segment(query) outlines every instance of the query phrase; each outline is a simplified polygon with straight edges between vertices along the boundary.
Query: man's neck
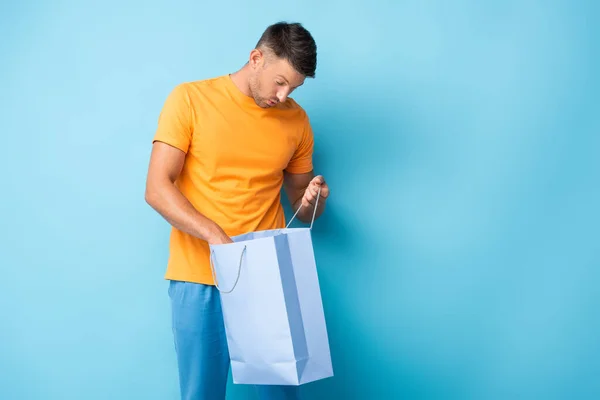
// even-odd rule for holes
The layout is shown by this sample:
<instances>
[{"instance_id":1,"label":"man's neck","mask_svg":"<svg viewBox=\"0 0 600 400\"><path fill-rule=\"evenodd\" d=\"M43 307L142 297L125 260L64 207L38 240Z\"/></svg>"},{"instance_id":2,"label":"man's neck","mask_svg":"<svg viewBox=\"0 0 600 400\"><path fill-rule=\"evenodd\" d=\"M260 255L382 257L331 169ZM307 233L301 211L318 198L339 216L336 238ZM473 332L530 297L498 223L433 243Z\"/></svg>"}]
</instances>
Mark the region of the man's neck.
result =
<instances>
[{"instance_id":1,"label":"man's neck","mask_svg":"<svg viewBox=\"0 0 600 400\"><path fill-rule=\"evenodd\" d=\"M251 96L251 93L248 82L249 80L249 66L250 65L246 64L239 70L235 72L230 74L231 79L238 89L247 96Z\"/></svg>"}]
</instances>

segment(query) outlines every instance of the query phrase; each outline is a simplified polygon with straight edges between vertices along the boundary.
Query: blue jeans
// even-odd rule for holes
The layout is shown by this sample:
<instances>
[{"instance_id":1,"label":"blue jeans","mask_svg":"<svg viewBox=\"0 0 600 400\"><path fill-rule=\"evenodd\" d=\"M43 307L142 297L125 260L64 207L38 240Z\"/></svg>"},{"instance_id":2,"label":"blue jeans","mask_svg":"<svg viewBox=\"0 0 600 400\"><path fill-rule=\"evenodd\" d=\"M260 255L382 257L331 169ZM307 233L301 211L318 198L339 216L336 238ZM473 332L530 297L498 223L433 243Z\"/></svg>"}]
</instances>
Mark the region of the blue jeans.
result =
<instances>
[{"instance_id":1,"label":"blue jeans","mask_svg":"<svg viewBox=\"0 0 600 400\"><path fill-rule=\"evenodd\" d=\"M230 364L219 293L215 286L176 281L170 281L168 292L171 300L172 312L172 325L178 366L181 400L224 400ZM261 400L286 400L299 399L299 388L295 386L280 386L258 385L254 386Z\"/></svg>"}]
</instances>

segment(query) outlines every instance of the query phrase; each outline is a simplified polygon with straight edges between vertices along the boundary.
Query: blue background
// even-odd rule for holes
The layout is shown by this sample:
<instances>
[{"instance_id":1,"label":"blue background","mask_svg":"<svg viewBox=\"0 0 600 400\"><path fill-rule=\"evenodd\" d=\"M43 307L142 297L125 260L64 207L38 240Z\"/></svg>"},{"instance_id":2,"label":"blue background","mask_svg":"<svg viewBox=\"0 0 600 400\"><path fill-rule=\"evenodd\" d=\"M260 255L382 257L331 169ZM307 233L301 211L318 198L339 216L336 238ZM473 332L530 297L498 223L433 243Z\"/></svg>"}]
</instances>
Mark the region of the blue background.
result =
<instances>
[{"instance_id":1,"label":"blue background","mask_svg":"<svg viewBox=\"0 0 600 400\"><path fill-rule=\"evenodd\" d=\"M305 1L213 2L101 1L5 2L0 8L0 131L2 136L0 218L0 399L177 399L178 390L164 269L167 258L168 225L144 203L145 175L158 114L168 92L178 83L225 74L241 67L265 27L278 20L301 21L315 35L319 50L317 79L308 81L294 96L311 115L316 135L316 166L333 188L326 215L315 224L315 242L336 377L303 387L310 399L587 399L600 397L600 239L600 112L598 3L591 1ZM245 399L247 387L230 386L231 399Z\"/></svg>"}]
</instances>

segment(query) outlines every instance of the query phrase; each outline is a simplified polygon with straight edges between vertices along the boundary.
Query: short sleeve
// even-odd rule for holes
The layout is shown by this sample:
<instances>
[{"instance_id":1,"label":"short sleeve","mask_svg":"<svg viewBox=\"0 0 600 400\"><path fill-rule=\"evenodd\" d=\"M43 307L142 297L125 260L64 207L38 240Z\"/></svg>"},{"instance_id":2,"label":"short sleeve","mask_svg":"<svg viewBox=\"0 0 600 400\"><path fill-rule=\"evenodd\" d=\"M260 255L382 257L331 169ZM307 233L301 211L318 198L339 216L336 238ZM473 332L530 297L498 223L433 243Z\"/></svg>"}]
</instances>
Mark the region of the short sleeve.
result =
<instances>
[{"instance_id":1,"label":"short sleeve","mask_svg":"<svg viewBox=\"0 0 600 400\"><path fill-rule=\"evenodd\" d=\"M299 144L285 170L290 173L306 173L313 170L313 160L314 136L312 128L308 117L306 115L304 124L303 133Z\"/></svg>"},{"instance_id":2,"label":"short sleeve","mask_svg":"<svg viewBox=\"0 0 600 400\"><path fill-rule=\"evenodd\" d=\"M158 141L166 143L179 149L187 153L191 142L193 129L190 99L185 88L182 84L175 87L168 96L159 115L158 122L158 126L154 137L153 142Z\"/></svg>"}]
</instances>

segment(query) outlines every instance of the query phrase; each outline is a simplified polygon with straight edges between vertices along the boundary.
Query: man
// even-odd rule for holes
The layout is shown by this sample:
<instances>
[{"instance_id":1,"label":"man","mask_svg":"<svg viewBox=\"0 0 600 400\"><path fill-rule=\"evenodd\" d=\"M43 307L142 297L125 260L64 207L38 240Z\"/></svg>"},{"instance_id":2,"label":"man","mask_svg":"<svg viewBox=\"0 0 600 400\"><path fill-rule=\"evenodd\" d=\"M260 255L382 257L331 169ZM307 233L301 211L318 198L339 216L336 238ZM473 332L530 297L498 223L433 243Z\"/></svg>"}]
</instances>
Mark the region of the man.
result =
<instances>
[{"instance_id":1,"label":"man","mask_svg":"<svg viewBox=\"0 0 600 400\"><path fill-rule=\"evenodd\" d=\"M229 366L229 358L219 296L212 277L209 258L209 244L231 243L230 237L247 232L285 227L285 219L280 195L282 186L295 212L302 205L297 216L300 221L309 222L313 216L317 194L320 189L316 218L322 214L330 191L323 177L313 174L313 134L307 114L289 95L304 82L306 77L314 77L316 66L316 45L310 33L300 24L279 23L268 27L249 56L248 62L237 72L215 78L180 84L168 96L161 112L154 140L147 179L146 201L171 224L170 253L165 279L170 280L169 293L172 306L172 320L182 400L224 399ZM297 387L288 386L257 386L260 399L288 399L297 397Z\"/></svg>"}]
</instances>

